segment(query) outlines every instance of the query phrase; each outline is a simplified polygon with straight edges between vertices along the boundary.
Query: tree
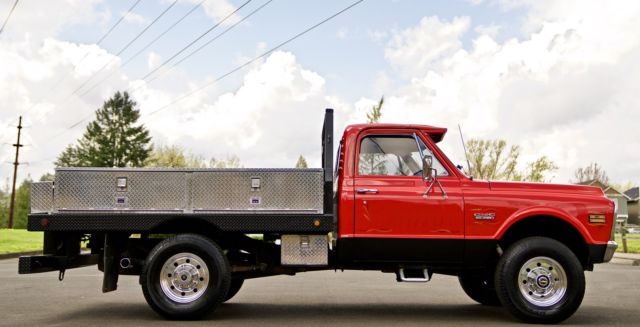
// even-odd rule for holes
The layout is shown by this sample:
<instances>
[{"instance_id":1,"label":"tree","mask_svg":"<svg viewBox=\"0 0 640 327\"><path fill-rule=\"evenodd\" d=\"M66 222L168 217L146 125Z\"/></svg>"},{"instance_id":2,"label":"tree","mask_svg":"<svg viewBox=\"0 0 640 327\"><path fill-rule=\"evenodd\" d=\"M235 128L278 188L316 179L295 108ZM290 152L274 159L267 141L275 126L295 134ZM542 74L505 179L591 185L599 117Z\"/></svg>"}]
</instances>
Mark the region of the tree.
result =
<instances>
[{"instance_id":1,"label":"tree","mask_svg":"<svg viewBox=\"0 0 640 327\"><path fill-rule=\"evenodd\" d=\"M300 155L296 163L295 168L308 168L308 165L306 159L301 155Z\"/></svg>"},{"instance_id":2,"label":"tree","mask_svg":"<svg viewBox=\"0 0 640 327\"><path fill-rule=\"evenodd\" d=\"M9 208L10 194L8 190L8 181L7 181L4 188L0 190L0 228L4 228L8 227L8 218Z\"/></svg>"},{"instance_id":3,"label":"tree","mask_svg":"<svg viewBox=\"0 0 640 327\"><path fill-rule=\"evenodd\" d=\"M373 106L370 112L366 114L367 118L367 122L370 123L379 123L382 116L382 110L384 102L384 97L383 95L380 99L378 104Z\"/></svg>"},{"instance_id":4,"label":"tree","mask_svg":"<svg viewBox=\"0 0 640 327\"><path fill-rule=\"evenodd\" d=\"M73 166L116 167L139 167L143 166L152 149L148 130L142 125L137 124L140 114L135 102L130 98L127 92L122 93L116 92L112 97L103 103L102 107L96 111L96 119L89 123L84 134L76 145L69 145L57 159L55 163L57 167Z\"/></svg>"},{"instance_id":5,"label":"tree","mask_svg":"<svg viewBox=\"0 0 640 327\"><path fill-rule=\"evenodd\" d=\"M527 165L527 168L523 171L518 171L518 161L520 154L520 146L513 145L507 149L507 142L503 140L490 140L472 139L466 142L467 152L471 167L464 172L479 179L490 180L525 181L544 182L546 174L556 170L557 166L549 159L545 156L541 157Z\"/></svg>"},{"instance_id":6,"label":"tree","mask_svg":"<svg viewBox=\"0 0 640 327\"><path fill-rule=\"evenodd\" d=\"M161 146L153 150L145 163L145 167L184 168L237 168L241 167L240 159L234 155L229 156L223 160L218 160L214 158L207 160L202 156L185 153L185 150L178 146L172 145L174 146Z\"/></svg>"},{"instance_id":7,"label":"tree","mask_svg":"<svg viewBox=\"0 0 640 327\"><path fill-rule=\"evenodd\" d=\"M28 215L30 211L30 192L32 181L30 177L27 177L21 184L16 191L16 194L14 210L14 221L13 228L18 229L26 229L28 219Z\"/></svg>"},{"instance_id":8,"label":"tree","mask_svg":"<svg viewBox=\"0 0 640 327\"><path fill-rule=\"evenodd\" d=\"M172 145L174 146L161 146L157 148L154 148L145 164L146 167L155 167L178 168L206 168L208 164L206 160L202 157L189 154L185 154L183 149L178 146Z\"/></svg>"},{"instance_id":9,"label":"tree","mask_svg":"<svg viewBox=\"0 0 640 327\"><path fill-rule=\"evenodd\" d=\"M226 159L219 160L214 158L211 159L208 166L212 168L241 168L243 167L240 160L238 156L234 155L228 155Z\"/></svg>"},{"instance_id":10,"label":"tree","mask_svg":"<svg viewBox=\"0 0 640 327\"><path fill-rule=\"evenodd\" d=\"M597 180L606 185L610 184L609 183L609 179L606 173L603 168L593 161L591 164L583 168L579 168L575 171L574 176L575 180L571 181L574 183L581 183L590 181Z\"/></svg>"}]
</instances>

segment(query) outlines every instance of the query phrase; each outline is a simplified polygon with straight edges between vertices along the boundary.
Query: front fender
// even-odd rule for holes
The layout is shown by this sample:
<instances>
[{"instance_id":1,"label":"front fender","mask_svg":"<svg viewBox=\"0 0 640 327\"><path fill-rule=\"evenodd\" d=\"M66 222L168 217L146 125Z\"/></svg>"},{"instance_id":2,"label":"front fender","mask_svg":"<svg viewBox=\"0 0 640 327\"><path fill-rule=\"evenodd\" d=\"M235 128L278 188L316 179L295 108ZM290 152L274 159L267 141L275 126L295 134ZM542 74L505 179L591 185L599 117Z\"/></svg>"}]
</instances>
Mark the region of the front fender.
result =
<instances>
[{"instance_id":1,"label":"front fender","mask_svg":"<svg viewBox=\"0 0 640 327\"><path fill-rule=\"evenodd\" d=\"M590 244L598 243L590 234L585 225L584 225L575 217L565 211L558 208L540 206L536 206L518 210L505 220L504 224L499 228L493 238L497 240L502 238L507 231L516 223L524 219L535 216L543 216L554 217L568 223L578 231L586 242Z\"/></svg>"}]
</instances>

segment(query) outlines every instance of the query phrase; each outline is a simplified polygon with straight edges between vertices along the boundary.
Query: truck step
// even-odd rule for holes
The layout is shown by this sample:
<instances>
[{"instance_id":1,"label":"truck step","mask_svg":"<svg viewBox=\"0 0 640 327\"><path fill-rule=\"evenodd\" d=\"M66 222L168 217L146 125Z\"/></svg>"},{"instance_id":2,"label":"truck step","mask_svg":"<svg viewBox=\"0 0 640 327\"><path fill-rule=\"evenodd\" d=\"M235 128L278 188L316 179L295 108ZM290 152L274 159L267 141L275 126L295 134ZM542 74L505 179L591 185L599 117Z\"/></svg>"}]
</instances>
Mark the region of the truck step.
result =
<instances>
[{"instance_id":1,"label":"truck step","mask_svg":"<svg viewBox=\"0 0 640 327\"><path fill-rule=\"evenodd\" d=\"M399 268L396 274L398 282L426 282L430 281L431 277L431 273L429 272L427 268L421 267L417 267L411 268L405 267L403 268Z\"/></svg>"}]
</instances>

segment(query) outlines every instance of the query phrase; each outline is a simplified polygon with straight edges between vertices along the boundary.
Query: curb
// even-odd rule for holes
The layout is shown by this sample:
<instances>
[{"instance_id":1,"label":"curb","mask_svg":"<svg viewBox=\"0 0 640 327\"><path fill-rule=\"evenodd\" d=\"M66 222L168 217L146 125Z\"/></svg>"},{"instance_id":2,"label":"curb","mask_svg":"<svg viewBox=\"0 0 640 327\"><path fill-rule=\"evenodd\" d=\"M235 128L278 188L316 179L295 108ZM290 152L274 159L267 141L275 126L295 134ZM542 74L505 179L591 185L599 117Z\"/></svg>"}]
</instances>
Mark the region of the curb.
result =
<instances>
[{"instance_id":1,"label":"curb","mask_svg":"<svg viewBox=\"0 0 640 327\"><path fill-rule=\"evenodd\" d=\"M35 255L39 255L42 254L42 251L25 251L27 252L8 253L4 254L0 254L0 260L9 259L19 258L21 256Z\"/></svg>"}]
</instances>

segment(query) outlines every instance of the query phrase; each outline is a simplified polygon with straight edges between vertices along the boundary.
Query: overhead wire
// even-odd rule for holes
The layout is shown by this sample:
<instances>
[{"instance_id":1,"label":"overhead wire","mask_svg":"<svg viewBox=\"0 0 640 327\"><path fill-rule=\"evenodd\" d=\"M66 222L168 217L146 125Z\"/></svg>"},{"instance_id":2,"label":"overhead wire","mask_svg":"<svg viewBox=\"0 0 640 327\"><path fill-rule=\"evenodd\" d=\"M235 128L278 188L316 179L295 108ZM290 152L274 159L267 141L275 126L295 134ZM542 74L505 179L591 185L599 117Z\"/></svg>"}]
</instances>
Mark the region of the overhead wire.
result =
<instances>
[{"instance_id":1,"label":"overhead wire","mask_svg":"<svg viewBox=\"0 0 640 327\"><path fill-rule=\"evenodd\" d=\"M247 1L224 17L219 21L185 46L180 50L174 54L171 58L160 65L156 68L161 68L162 66L167 64L172 59L176 57L205 36L209 33L214 30L223 23L234 15L253 0L247 0ZM52 137L56 138L64 134L70 130L76 127L85 121L93 116L93 112L92 114L86 116L71 125L64 130L57 134ZM270 2L274 0L269 0Z\"/></svg>"},{"instance_id":2,"label":"overhead wire","mask_svg":"<svg viewBox=\"0 0 640 327\"><path fill-rule=\"evenodd\" d=\"M167 104L149 113L147 116L151 116L190 96L199 92L227 77L228 76L261 59L280 48L331 20L366 0L358 0L348 6L299 33L264 52L250 60L249 60L215 79L194 90L176 98Z\"/></svg>"},{"instance_id":3,"label":"overhead wire","mask_svg":"<svg viewBox=\"0 0 640 327\"><path fill-rule=\"evenodd\" d=\"M235 23L231 25L226 29L199 47L195 49L178 61L173 64L167 69L154 76L155 77L145 80L149 83L153 81L171 71L177 66L188 59L195 54L231 30L261 10L266 6L274 0L269 0L251 12Z\"/></svg>"},{"instance_id":4,"label":"overhead wire","mask_svg":"<svg viewBox=\"0 0 640 327\"><path fill-rule=\"evenodd\" d=\"M116 57L118 57L125 51L137 40L152 26L172 8L173 8L178 1L179 0L175 0L140 32L121 49L116 53L115 57L113 57L107 62L99 69L95 72L84 82L72 92L70 96L74 95L81 89L85 86L96 76L100 73L110 64L116 60Z\"/></svg>"},{"instance_id":5,"label":"overhead wire","mask_svg":"<svg viewBox=\"0 0 640 327\"><path fill-rule=\"evenodd\" d=\"M202 0L171 25L143 47L138 51L122 63L120 67L125 67L131 62L138 56L154 44L161 38L187 17L192 14L195 10L199 8L205 0ZM80 96L84 96L90 91L101 84L110 77L117 72L115 70L110 73L104 77L95 84L80 95Z\"/></svg>"},{"instance_id":6,"label":"overhead wire","mask_svg":"<svg viewBox=\"0 0 640 327\"><path fill-rule=\"evenodd\" d=\"M20 0L15 0L15 1L9 12L4 22L0 28L0 34L3 32L7 24L15 9L19 1Z\"/></svg>"},{"instance_id":7,"label":"overhead wire","mask_svg":"<svg viewBox=\"0 0 640 327\"><path fill-rule=\"evenodd\" d=\"M142 0L137 0L127 11L120 16L119 20L110 27L108 31L99 38L95 43L96 45L100 45L111 33L133 10ZM64 82L77 68L89 55L93 51L87 50L81 59L75 63L70 71L70 74L66 74L60 77L53 85L48 91L48 93L52 92ZM33 103L29 110L33 109L44 97L41 97L40 100ZM68 97L62 101L68 101Z\"/></svg>"},{"instance_id":8,"label":"overhead wire","mask_svg":"<svg viewBox=\"0 0 640 327\"><path fill-rule=\"evenodd\" d=\"M192 41L170 57L170 58L166 60L160 65L145 75L142 79L145 79L175 58L201 39L219 26L252 1L253 0L248 0L245 2L232 12L226 16Z\"/></svg>"}]
</instances>

